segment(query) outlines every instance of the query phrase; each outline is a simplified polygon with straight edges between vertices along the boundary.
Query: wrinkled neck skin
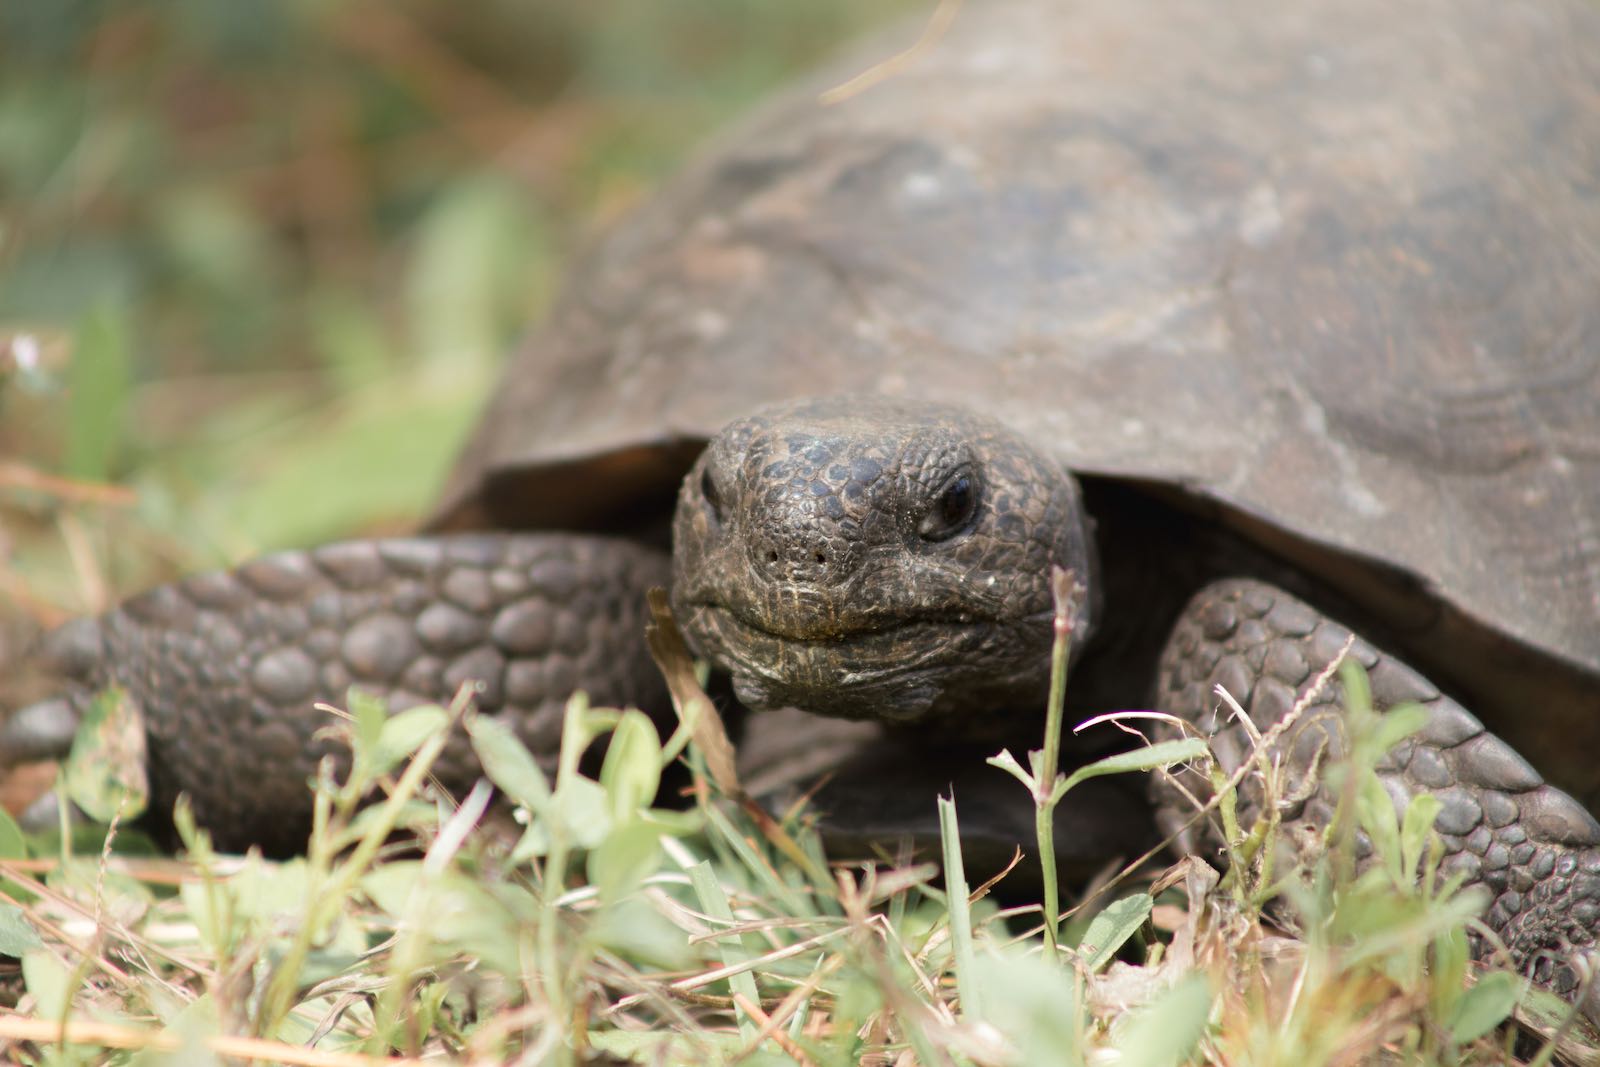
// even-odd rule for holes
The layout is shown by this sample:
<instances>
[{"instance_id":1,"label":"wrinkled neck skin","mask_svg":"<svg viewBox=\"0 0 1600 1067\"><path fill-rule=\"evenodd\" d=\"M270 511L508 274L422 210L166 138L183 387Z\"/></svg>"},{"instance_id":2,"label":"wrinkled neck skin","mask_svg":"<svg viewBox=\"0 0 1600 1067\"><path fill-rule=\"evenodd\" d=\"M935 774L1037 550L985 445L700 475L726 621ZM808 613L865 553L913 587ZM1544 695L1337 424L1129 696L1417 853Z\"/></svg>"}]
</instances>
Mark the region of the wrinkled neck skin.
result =
<instances>
[{"instance_id":1,"label":"wrinkled neck skin","mask_svg":"<svg viewBox=\"0 0 1600 1067\"><path fill-rule=\"evenodd\" d=\"M935 729L941 736L1003 735L1021 718L1037 723L1046 696L1053 627L1052 568L1064 567L1092 590L1095 556L1078 485L1057 463L991 419L951 407L850 395L770 407L727 427L711 442L683 482L674 523L674 610L693 647L730 675L739 701L756 710L789 706L824 715ZM1095 622L1092 593L1076 605L1075 644L1080 648Z\"/></svg>"}]
</instances>

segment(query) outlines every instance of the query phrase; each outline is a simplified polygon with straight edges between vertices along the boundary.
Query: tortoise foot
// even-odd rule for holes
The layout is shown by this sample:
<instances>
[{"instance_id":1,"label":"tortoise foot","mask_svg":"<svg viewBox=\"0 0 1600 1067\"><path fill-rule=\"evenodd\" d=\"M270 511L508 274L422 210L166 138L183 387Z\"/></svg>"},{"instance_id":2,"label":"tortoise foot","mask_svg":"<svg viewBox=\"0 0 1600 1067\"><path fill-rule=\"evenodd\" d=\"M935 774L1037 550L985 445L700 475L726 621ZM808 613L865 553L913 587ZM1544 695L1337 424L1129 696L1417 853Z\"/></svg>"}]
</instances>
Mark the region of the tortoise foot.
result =
<instances>
[{"instance_id":1,"label":"tortoise foot","mask_svg":"<svg viewBox=\"0 0 1600 1067\"><path fill-rule=\"evenodd\" d=\"M392 708L450 700L464 683L476 683L479 712L508 718L536 755L557 752L563 705L574 689L585 688L596 703L638 706L659 713L668 707L663 684L644 646L645 591L669 578L665 554L620 540L559 534L525 534L358 541L261 557L234 570L200 575L141 594L100 618L74 621L44 639L43 664L63 681L57 697L18 711L0 732L0 758L12 762L63 754L87 699L109 683L123 687L142 710L148 737L153 812L169 812L179 792L189 793L199 820L225 849L258 844L276 852L301 848L311 809L307 781L334 743L313 736L330 721L316 703L345 704L351 685L388 700ZM455 787L469 786L478 771L465 738L457 737L436 766L437 777Z\"/></svg>"},{"instance_id":2,"label":"tortoise foot","mask_svg":"<svg viewBox=\"0 0 1600 1067\"><path fill-rule=\"evenodd\" d=\"M1600 823L1577 801L1549 784L1521 757L1464 708L1402 662L1356 637L1348 654L1367 671L1376 711L1416 702L1429 712L1425 727L1390 751L1377 767L1381 781L1401 812L1413 797L1430 792L1443 804L1434 826L1446 848L1441 872L1459 872L1492 895L1484 920L1509 950L1514 964L1538 983L1570 997L1579 989L1578 961L1595 953L1600 923ZM1328 825L1338 800L1319 779L1318 768L1346 751L1341 726L1345 695L1335 677L1309 698L1305 694L1351 640L1351 632L1302 601L1259 580L1226 580L1206 587L1187 605L1161 657L1155 706L1189 720L1211 739L1213 749L1229 774L1251 755L1250 734L1213 692L1220 684L1244 707L1257 730L1267 732L1302 700L1307 706L1278 742L1288 774L1280 814L1287 835L1303 840ZM1153 785L1159 820L1184 849L1213 853L1221 842L1217 826L1182 828L1193 813L1170 777ZM1248 779L1241 790L1242 818L1253 819L1262 796ZM1600 994L1591 992L1583 1008L1591 1020L1600 1020ZM1199 776L1188 774L1182 784L1205 795ZM1481 940L1475 950L1484 955L1491 947Z\"/></svg>"}]
</instances>

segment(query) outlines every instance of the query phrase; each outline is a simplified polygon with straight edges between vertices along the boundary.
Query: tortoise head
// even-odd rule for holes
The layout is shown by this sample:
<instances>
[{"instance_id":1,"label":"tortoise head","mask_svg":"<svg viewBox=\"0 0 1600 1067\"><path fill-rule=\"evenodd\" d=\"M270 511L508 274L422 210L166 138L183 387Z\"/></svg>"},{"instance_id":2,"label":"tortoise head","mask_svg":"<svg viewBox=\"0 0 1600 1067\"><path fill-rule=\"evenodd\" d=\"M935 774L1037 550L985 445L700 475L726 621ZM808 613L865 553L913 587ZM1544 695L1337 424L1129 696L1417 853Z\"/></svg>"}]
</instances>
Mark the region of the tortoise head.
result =
<instances>
[{"instance_id":1,"label":"tortoise head","mask_svg":"<svg viewBox=\"0 0 1600 1067\"><path fill-rule=\"evenodd\" d=\"M739 700L754 708L793 706L821 714L896 722L937 721L961 732L990 732L1014 711L1043 707L1052 631L1051 567L1068 567L1085 582L1092 580L1093 552L1077 484L1058 464L1000 425L962 409L865 395L808 400L768 408L724 428L709 444L682 484L674 525L674 610L696 649L731 674ZM1077 628L1086 634L1089 611L1081 610Z\"/></svg>"}]
</instances>

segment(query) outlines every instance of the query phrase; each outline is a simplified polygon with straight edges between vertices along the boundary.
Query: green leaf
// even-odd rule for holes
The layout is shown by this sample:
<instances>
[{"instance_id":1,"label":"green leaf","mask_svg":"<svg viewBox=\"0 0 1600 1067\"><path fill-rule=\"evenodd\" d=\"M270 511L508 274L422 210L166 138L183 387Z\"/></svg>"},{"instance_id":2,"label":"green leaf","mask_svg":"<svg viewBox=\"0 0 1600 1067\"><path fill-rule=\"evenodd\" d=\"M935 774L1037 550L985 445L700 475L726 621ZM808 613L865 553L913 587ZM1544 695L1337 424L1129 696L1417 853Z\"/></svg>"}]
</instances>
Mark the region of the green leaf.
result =
<instances>
[{"instance_id":1,"label":"green leaf","mask_svg":"<svg viewBox=\"0 0 1600 1067\"><path fill-rule=\"evenodd\" d=\"M978 1019L986 1018L981 985L976 980L975 958L968 885L965 875L956 805L952 798L940 796L937 800L943 856L951 941L955 963L957 985L962 1015Z\"/></svg>"},{"instance_id":2,"label":"green leaf","mask_svg":"<svg viewBox=\"0 0 1600 1067\"><path fill-rule=\"evenodd\" d=\"M23 910L11 903L0 903L0 954L15 957L21 957L28 952L42 947L42 943Z\"/></svg>"},{"instance_id":3,"label":"green leaf","mask_svg":"<svg viewBox=\"0 0 1600 1067\"><path fill-rule=\"evenodd\" d=\"M384 723L373 756L377 774L384 773L412 755L430 738L450 725L449 713L437 705L424 705L410 708L388 717Z\"/></svg>"},{"instance_id":4,"label":"green leaf","mask_svg":"<svg viewBox=\"0 0 1600 1067\"><path fill-rule=\"evenodd\" d=\"M1109 756L1079 768L1058 783L1051 798L1057 800L1072 788L1086 780L1105 775L1154 770L1205 756L1208 750L1204 740L1197 738L1186 738L1160 742Z\"/></svg>"},{"instance_id":5,"label":"green leaf","mask_svg":"<svg viewBox=\"0 0 1600 1067\"><path fill-rule=\"evenodd\" d=\"M600 775L600 782L610 800L610 812L614 820L624 820L653 802L659 788L661 768L661 750L659 734L648 716L636 710L624 711L610 738Z\"/></svg>"},{"instance_id":6,"label":"green leaf","mask_svg":"<svg viewBox=\"0 0 1600 1067\"><path fill-rule=\"evenodd\" d=\"M310 873L305 859L295 859L280 863L269 863L252 856L245 866L224 883L233 900L234 913L237 917L273 921L297 917L304 911L310 884Z\"/></svg>"},{"instance_id":7,"label":"green leaf","mask_svg":"<svg viewBox=\"0 0 1600 1067\"><path fill-rule=\"evenodd\" d=\"M1434 1010L1439 1017L1446 1017L1452 1013L1464 993L1469 961L1469 947L1464 929L1458 927L1443 931L1435 938L1429 976Z\"/></svg>"},{"instance_id":8,"label":"green leaf","mask_svg":"<svg viewBox=\"0 0 1600 1067\"><path fill-rule=\"evenodd\" d=\"M369 757L377 750L384 727L389 717L387 702L356 685L347 690L346 705L351 717L352 740L358 752Z\"/></svg>"},{"instance_id":9,"label":"green leaf","mask_svg":"<svg viewBox=\"0 0 1600 1067\"><path fill-rule=\"evenodd\" d=\"M679 837L684 837L704 832L706 820L698 810L651 809L640 814L640 820L655 827L658 833Z\"/></svg>"},{"instance_id":10,"label":"green leaf","mask_svg":"<svg viewBox=\"0 0 1600 1067\"><path fill-rule=\"evenodd\" d=\"M216 1004L208 992L188 1001L167 997L160 998L156 1005L156 1015L168 1033L177 1036L187 1043L195 1045L197 1053L204 1053L203 1039L220 1033ZM150 1056L164 1067L170 1067L174 1062L183 1064L217 1062L214 1057L210 1062L196 1057L192 1059L159 1059Z\"/></svg>"},{"instance_id":11,"label":"green leaf","mask_svg":"<svg viewBox=\"0 0 1600 1067\"><path fill-rule=\"evenodd\" d=\"M1350 966L1381 959L1390 953L1414 951L1417 946L1431 943L1439 934L1457 925L1465 924L1482 913L1488 906L1487 893L1477 888L1430 902L1426 908L1416 907L1398 895L1388 892L1377 894L1363 893L1358 908L1341 907L1328 928L1331 935L1351 937L1351 942L1344 948L1346 964ZM1363 890L1363 881L1357 880L1357 891Z\"/></svg>"},{"instance_id":12,"label":"green leaf","mask_svg":"<svg viewBox=\"0 0 1600 1067\"><path fill-rule=\"evenodd\" d=\"M622 1060L640 1064L711 1064L722 1063L739 1052L746 1041L739 1033L698 1030L692 1033L678 1033L666 1031L630 1031L597 1029L585 1036L591 1048Z\"/></svg>"},{"instance_id":13,"label":"green leaf","mask_svg":"<svg viewBox=\"0 0 1600 1067\"><path fill-rule=\"evenodd\" d=\"M701 910L713 918L732 925L734 918L728 898L710 862L704 861L690 868L688 872ZM746 934L736 938L731 936L719 938L715 941L725 966L736 966L761 953L764 949L757 937ZM743 996L753 1004L759 1004L759 993L753 975L747 970L732 974L727 980L731 992ZM741 1033L749 1040L758 1032L757 1023L741 1008L737 1013Z\"/></svg>"},{"instance_id":14,"label":"green leaf","mask_svg":"<svg viewBox=\"0 0 1600 1067\"><path fill-rule=\"evenodd\" d=\"M1154 903L1153 897L1146 893L1136 893L1113 902L1094 917L1080 942L1079 949L1090 972L1098 971L1108 963L1119 949L1140 929L1151 913Z\"/></svg>"},{"instance_id":15,"label":"green leaf","mask_svg":"<svg viewBox=\"0 0 1600 1067\"><path fill-rule=\"evenodd\" d=\"M1357 809L1359 824L1371 838L1374 853L1396 885L1405 881L1401 868L1402 853L1399 822L1392 797L1375 774L1361 775L1357 782Z\"/></svg>"},{"instance_id":16,"label":"green leaf","mask_svg":"<svg viewBox=\"0 0 1600 1067\"><path fill-rule=\"evenodd\" d=\"M145 811L149 796L146 757L146 736L140 707L126 691L113 685L94 696L77 731L64 772L69 799L97 822L108 823L120 812L123 821L130 821Z\"/></svg>"},{"instance_id":17,"label":"green leaf","mask_svg":"<svg viewBox=\"0 0 1600 1067\"><path fill-rule=\"evenodd\" d=\"M366 389L341 397L337 408L284 420L278 432L257 434L247 450L230 441L218 443L218 451L231 451L239 491L221 498L220 509L208 517L228 536L267 548L327 541L375 521L414 517L428 509L479 408L478 381L464 374L448 387L425 388L419 381L402 379L369 385Z\"/></svg>"},{"instance_id":18,"label":"green leaf","mask_svg":"<svg viewBox=\"0 0 1600 1067\"><path fill-rule=\"evenodd\" d=\"M588 856L587 868L589 880L596 888L602 903L613 903L633 892L642 880L659 870L661 853L659 829L636 819L614 827Z\"/></svg>"},{"instance_id":19,"label":"green leaf","mask_svg":"<svg viewBox=\"0 0 1600 1067\"><path fill-rule=\"evenodd\" d=\"M26 989L35 998L37 1018L59 1019L65 1016L72 994L70 971L51 953L41 947L25 952L20 960Z\"/></svg>"},{"instance_id":20,"label":"green leaf","mask_svg":"<svg viewBox=\"0 0 1600 1067\"><path fill-rule=\"evenodd\" d=\"M360 879L361 890L376 907L391 918L402 919L406 916L412 893L422 877L422 862L411 860L392 860L375 867Z\"/></svg>"},{"instance_id":21,"label":"green leaf","mask_svg":"<svg viewBox=\"0 0 1600 1067\"><path fill-rule=\"evenodd\" d=\"M70 395L67 419L68 434L65 467L70 476L102 482L109 479L112 461L122 437L124 415L130 384L130 369L125 318L107 305L84 317L77 334L68 380Z\"/></svg>"},{"instance_id":22,"label":"green leaf","mask_svg":"<svg viewBox=\"0 0 1600 1067\"><path fill-rule=\"evenodd\" d=\"M525 287L531 263L545 261L547 244L528 197L509 182L493 175L463 179L445 188L421 224L408 282L411 323L424 364L445 381L470 373L482 375L499 364L502 353L528 316L530 292Z\"/></svg>"},{"instance_id":23,"label":"green leaf","mask_svg":"<svg viewBox=\"0 0 1600 1067\"><path fill-rule=\"evenodd\" d=\"M437 828L440 822L440 811L437 805L419 797L412 797L403 803L397 811L392 812L392 829L432 830ZM388 832L378 829L379 824L391 822L390 814L383 805L370 805L359 809L350 821L348 833L343 837L347 842L359 840L374 832L383 833Z\"/></svg>"},{"instance_id":24,"label":"green leaf","mask_svg":"<svg viewBox=\"0 0 1600 1067\"><path fill-rule=\"evenodd\" d=\"M1415 703L1407 703L1391 708L1378 718L1373 734L1373 744L1377 753L1385 753L1426 726L1429 716L1427 709Z\"/></svg>"},{"instance_id":25,"label":"green leaf","mask_svg":"<svg viewBox=\"0 0 1600 1067\"><path fill-rule=\"evenodd\" d=\"M184 906L184 912L199 932L204 941L220 950L226 950L233 942L237 931L233 907L233 895L225 881L188 880L179 885L178 895Z\"/></svg>"},{"instance_id":26,"label":"green leaf","mask_svg":"<svg viewBox=\"0 0 1600 1067\"><path fill-rule=\"evenodd\" d=\"M747 831L732 820L719 805L706 805L702 810L716 850L724 850L735 859L735 868L742 867L748 872L759 892L770 895L776 908L792 914L803 914L814 898L801 892L797 886L788 882L755 845ZM820 876L812 872L813 881Z\"/></svg>"},{"instance_id":27,"label":"green leaf","mask_svg":"<svg viewBox=\"0 0 1600 1067\"><path fill-rule=\"evenodd\" d=\"M1340 663L1338 671L1340 683L1344 694L1344 703L1347 713L1351 715L1370 715L1372 711L1372 704L1369 680L1365 671L1358 662L1348 657Z\"/></svg>"},{"instance_id":28,"label":"green leaf","mask_svg":"<svg viewBox=\"0 0 1600 1067\"><path fill-rule=\"evenodd\" d=\"M511 727L499 720L480 715L468 722L468 730L474 750L488 778L514 802L536 813L543 813L550 803L551 791L548 778Z\"/></svg>"},{"instance_id":29,"label":"green leaf","mask_svg":"<svg viewBox=\"0 0 1600 1067\"><path fill-rule=\"evenodd\" d=\"M1122 1056L1117 1061L1121 1067L1172 1067L1187 1060L1204 1034L1212 1008L1213 996L1205 974L1194 973L1185 977L1150 1004L1125 1020L1118 1046Z\"/></svg>"},{"instance_id":30,"label":"green leaf","mask_svg":"<svg viewBox=\"0 0 1600 1067\"><path fill-rule=\"evenodd\" d=\"M556 822L570 841L579 848L594 848L602 843L613 827L607 795L599 784L588 778L574 775L562 784L554 796L550 812L551 821Z\"/></svg>"},{"instance_id":31,"label":"green leaf","mask_svg":"<svg viewBox=\"0 0 1600 1067\"><path fill-rule=\"evenodd\" d=\"M689 945L682 929L669 920L645 897L637 895L617 900L594 913L589 935L600 945L631 960L640 961L664 971L692 969L701 962L694 948Z\"/></svg>"},{"instance_id":32,"label":"green leaf","mask_svg":"<svg viewBox=\"0 0 1600 1067\"><path fill-rule=\"evenodd\" d=\"M1564 1026L1572 1026L1586 1042L1596 1041L1597 1036L1593 1028L1580 1012L1576 1012L1574 1006L1549 990L1529 985L1523 996L1520 1007L1521 1013L1531 1025L1552 1032Z\"/></svg>"},{"instance_id":33,"label":"green leaf","mask_svg":"<svg viewBox=\"0 0 1600 1067\"><path fill-rule=\"evenodd\" d=\"M1508 1018L1522 996L1526 983L1517 975L1501 971L1493 971L1485 974L1456 1002L1446 1024L1453 1040L1462 1044L1472 1041L1490 1032Z\"/></svg>"},{"instance_id":34,"label":"green leaf","mask_svg":"<svg viewBox=\"0 0 1600 1067\"><path fill-rule=\"evenodd\" d=\"M1023 768L1012 754L1008 748L995 755L987 758L986 763L1010 774L1030 792L1034 789L1035 781L1031 773Z\"/></svg>"},{"instance_id":35,"label":"green leaf","mask_svg":"<svg viewBox=\"0 0 1600 1067\"><path fill-rule=\"evenodd\" d=\"M20 827L7 811L0 807L0 858L9 859L19 859L26 858L28 854L25 837Z\"/></svg>"},{"instance_id":36,"label":"green leaf","mask_svg":"<svg viewBox=\"0 0 1600 1067\"><path fill-rule=\"evenodd\" d=\"M360 879L360 890L389 916L412 923L425 918L425 930L418 929L429 945L438 946L437 961L442 962L457 952L476 958L489 973L514 974L519 972L521 943L511 914L496 890L450 869L428 877L421 862L395 861L375 868Z\"/></svg>"},{"instance_id":37,"label":"green leaf","mask_svg":"<svg viewBox=\"0 0 1600 1067\"><path fill-rule=\"evenodd\" d=\"M1014 1062L1032 1067L1082 1067L1085 1061L1081 1050L1083 1029L1086 1024L1075 983L1067 971L1050 965L1037 956L990 953L980 954L975 961L975 972L984 1000L988 1021L1000 1029L1019 1054Z\"/></svg>"},{"instance_id":38,"label":"green leaf","mask_svg":"<svg viewBox=\"0 0 1600 1067\"><path fill-rule=\"evenodd\" d=\"M511 853L510 857L512 864L522 864L534 857L540 857L548 855L553 844L549 828L543 819L535 817L527 826Z\"/></svg>"},{"instance_id":39,"label":"green leaf","mask_svg":"<svg viewBox=\"0 0 1600 1067\"><path fill-rule=\"evenodd\" d=\"M1436 818L1442 807L1442 802L1432 793L1422 793L1412 797L1405 812L1400 833L1401 866L1403 877L1408 880L1416 878L1419 874Z\"/></svg>"}]
</instances>

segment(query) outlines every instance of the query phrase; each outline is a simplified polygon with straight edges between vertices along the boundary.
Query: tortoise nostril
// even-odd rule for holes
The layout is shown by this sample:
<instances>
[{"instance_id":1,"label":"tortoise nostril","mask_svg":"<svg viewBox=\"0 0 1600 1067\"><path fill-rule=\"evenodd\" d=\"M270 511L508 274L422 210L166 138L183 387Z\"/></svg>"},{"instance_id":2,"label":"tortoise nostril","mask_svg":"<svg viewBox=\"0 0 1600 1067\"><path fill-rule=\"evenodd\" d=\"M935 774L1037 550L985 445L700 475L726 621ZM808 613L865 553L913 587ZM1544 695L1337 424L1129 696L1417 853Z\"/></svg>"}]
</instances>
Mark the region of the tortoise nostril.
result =
<instances>
[{"instance_id":1,"label":"tortoise nostril","mask_svg":"<svg viewBox=\"0 0 1600 1067\"><path fill-rule=\"evenodd\" d=\"M795 579L811 580L823 577L841 558L827 548L810 545L768 545L762 549L758 558L776 575L786 580Z\"/></svg>"}]
</instances>

